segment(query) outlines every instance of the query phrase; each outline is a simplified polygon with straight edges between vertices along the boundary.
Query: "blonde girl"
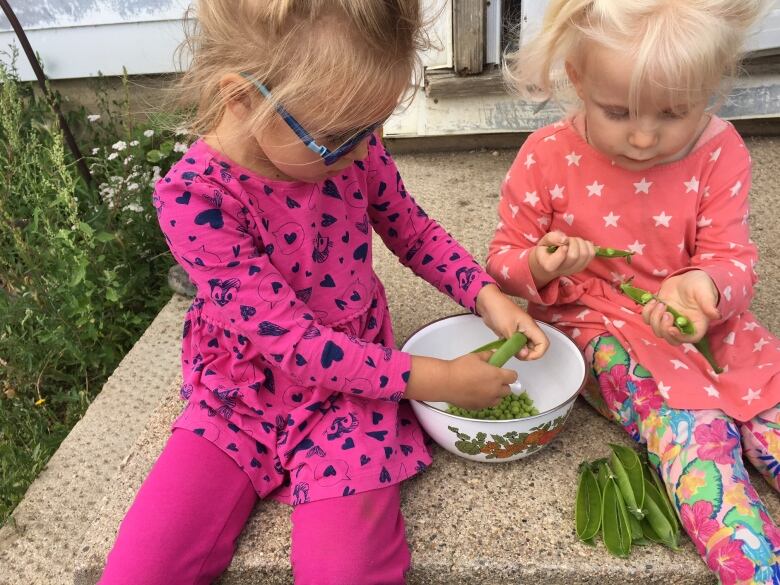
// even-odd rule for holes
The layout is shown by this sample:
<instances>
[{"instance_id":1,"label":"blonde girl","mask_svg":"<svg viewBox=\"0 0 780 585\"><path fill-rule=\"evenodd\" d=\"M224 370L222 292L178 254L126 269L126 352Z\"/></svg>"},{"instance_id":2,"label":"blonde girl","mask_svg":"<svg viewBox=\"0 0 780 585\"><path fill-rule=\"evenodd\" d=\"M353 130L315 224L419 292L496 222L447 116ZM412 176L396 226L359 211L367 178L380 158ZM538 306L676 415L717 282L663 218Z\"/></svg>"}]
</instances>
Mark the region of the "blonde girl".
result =
<instances>
[{"instance_id":1,"label":"blonde girl","mask_svg":"<svg viewBox=\"0 0 780 585\"><path fill-rule=\"evenodd\" d=\"M570 116L529 136L502 185L499 225L489 251L488 269L505 291L528 298L531 314L566 329L584 351L595 378L585 397L603 414L621 424L633 439L646 445L688 532L705 562L723 583L780 583L780 531L751 485L742 457L747 458L776 490L780 484L780 343L748 310L754 291L757 250L749 238L748 205L751 171L750 155L733 126L713 114L730 78L736 74L746 33L767 6L762 0L551 0L540 34L509 59L508 77L524 96L576 104ZM641 308L616 287L632 278L635 286L654 292L659 299ZM595 245L632 251L632 263L595 257ZM676 329L666 304L691 319L696 332L686 336ZM706 335L722 372L718 373L692 345Z\"/></svg>"},{"instance_id":2,"label":"blonde girl","mask_svg":"<svg viewBox=\"0 0 780 585\"><path fill-rule=\"evenodd\" d=\"M184 409L167 444L123 522L100 583L212 583L229 564L238 537L259 497L293 505L291 561L296 584L402 583L410 561L399 504L399 485L432 463L427 442L405 398L442 400L472 408L496 404L509 390L516 374L487 364L488 353L449 360L414 357L396 350L384 289L372 268L372 227L402 263L470 310L479 313L498 335L507 336L522 328L533 342L520 355L533 360L546 350L547 340L531 318L499 290L468 253L416 204L375 132L399 102L413 74L424 39L418 0L201 0L196 9L198 27L191 38L192 66L182 80L181 91L199 104L192 127L201 137L158 184L153 196L160 226L173 254L198 287L196 297L184 320L182 356Z\"/></svg>"}]
</instances>

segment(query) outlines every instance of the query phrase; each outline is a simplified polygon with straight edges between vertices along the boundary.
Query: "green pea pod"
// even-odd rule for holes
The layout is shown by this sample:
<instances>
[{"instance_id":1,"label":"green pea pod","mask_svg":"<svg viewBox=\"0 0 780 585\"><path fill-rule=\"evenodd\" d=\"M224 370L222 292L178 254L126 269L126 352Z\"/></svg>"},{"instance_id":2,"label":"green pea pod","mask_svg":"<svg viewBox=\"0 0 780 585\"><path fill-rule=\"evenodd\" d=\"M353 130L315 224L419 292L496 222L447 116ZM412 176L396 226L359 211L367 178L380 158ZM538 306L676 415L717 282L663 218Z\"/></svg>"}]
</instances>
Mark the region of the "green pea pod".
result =
<instances>
[{"instance_id":1,"label":"green pea pod","mask_svg":"<svg viewBox=\"0 0 780 585\"><path fill-rule=\"evenodd\" d=\"M503 338L498 338L498 339L477 348L471 351L470 353L478 353L484 351L490 351L499 349L507 340Z\"/></svg>"},{"instance_id":2,"label":"green pea pod","mask_svg":"<svg viewBox=\"0 0 780 585\"><path fill-rule=\"evenodd\" d=\"M710 346L709 340L706 336L694 344L694 346L702 355L707 361L714 370L716 374L720 374L724 371L716 362Z\"/></svg>"},{"instance_id":3,"label":"green pea pod","mask_svg":"<svg viewBox=\"0 0 780 585\"><path fill-rule=\"evenodd\" d=\"M607 482L610 477L610 471L606 459L602 459L598 467L597 478L597 482L599 486L601 493L603 494L606 487Z\"/></svg>"},{"instance_id":4,"label":"green pea pod","mask_svg":"<svg viewBox=\"0 0 780 585\"><path fill-rule=\"evenodd\" d=\"M629 513L627 516L629 523L630 530L631 534L631 539L632 545L647 545L648 541L644 537L643 530L640 521L633 515Z\"/></svg>"},{"instance_id":5,"label":"green pea pod","mask_svg":"<svg viewBox=\"0 0 780 585\"><path fill-rule=\"evenodd\" d=\"M647 520L654 533L663 544L675 550L678 550L678 532L669 521L656 500L657 492L654 486L647 481L646 486L648 496L645 501L645 507Z\"/></svg>"},{"instance_id":6,"label":"green pea pod","mask_svg":"<svg viewBox=\"0 0 780 585\"><path fill-rule=\"evenodd\" d=\"M610 465L616 477L617 482L630 513L640 521L644 515L643 510L645 495L644 481L642 463L636 452L631 448L620 445L610 444L612 451Z\"/></svg>"},{"instance_id":7,"label":"green pea pod","mask_svg":"<svg viewBox=\"0 0 780 585\"><path fill-rule=\"evenodd\" d=\"M597 534L601 525L601 495L596 478L588 466L584 464L581 468L576 500L575 521L578 538L585 542L591 541Z\"/></svg>"},{"instance_id":8,"label":"green pea pod","mask_svg":"<svg viewBox=\"0 0 780 585\"><path fill-rule=\"evenodd\" d=\"M648 462L645 462L644 466L646 473L645 477L649 479L650 486L655 488L654 496L657 492L657 498L654 498L675 530L679 533L681 526L677 514L670 501L665 488L656 472ZM646 493L653 490L648 490L646 482Z\"/></svg>"},{"instance_id":9,"label":"green pea pod","mask_svg":"<svg viewBox=\"0 0 780 585\"><path fill-rule=\"evenodd\" d=\"M609 552L618 557L626 557L630 553L631 545L631 532L627 512L616 481L610 477L607 482L602 497L602 537L605 545Z\"/></svg>"},{"instance_id":10,"label":"green pea pod","mask_svg":"<svg viewBox=\"0 0 780 585\"><path fill-rule=\"evenodd\" d=\"M516 332L497 349L490 358L488 362L490 364L497 367L501 367L513 356L519 352L521 348L527 344L528 338L521 332Z\"/></svg>"},{"instance_id":11,"label":"green pea pod","mask_svg":"<svg viewBox=\"0 0 780 585\"><path fill-rule=\"evenodd\" d=\"M613 259L614 258L625 258L626 262L630 264L631 262L631 258L635 252L606 247L595 246L595 255L598 257ZM554 253L560 247L556 245L547 246L548 253Z\"/></svg>"}]
</instances>

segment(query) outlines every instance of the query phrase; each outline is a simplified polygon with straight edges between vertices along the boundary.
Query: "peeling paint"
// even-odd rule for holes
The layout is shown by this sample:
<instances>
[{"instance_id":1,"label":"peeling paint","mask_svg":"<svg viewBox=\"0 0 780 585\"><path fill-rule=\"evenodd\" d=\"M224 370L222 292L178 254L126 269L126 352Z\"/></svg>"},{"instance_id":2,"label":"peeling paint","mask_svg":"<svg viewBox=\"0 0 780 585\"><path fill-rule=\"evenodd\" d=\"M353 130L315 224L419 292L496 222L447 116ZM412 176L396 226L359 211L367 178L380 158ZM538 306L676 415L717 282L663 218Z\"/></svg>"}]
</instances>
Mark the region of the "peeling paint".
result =
<instances>
[{"instance_id":1,"label":"peeling paint","mask_svg":"<svg viewBox=\"0 0 780 585\"><path fill-rule=\"evenodd\" d=\"M78 26L101 25L114 23L177 19L181 18L189 2L185 0L11 0L10 3L25 30ZM0 17L0 31L12 30L8 20L3 13Z\"/></svg>"}]
</instances>

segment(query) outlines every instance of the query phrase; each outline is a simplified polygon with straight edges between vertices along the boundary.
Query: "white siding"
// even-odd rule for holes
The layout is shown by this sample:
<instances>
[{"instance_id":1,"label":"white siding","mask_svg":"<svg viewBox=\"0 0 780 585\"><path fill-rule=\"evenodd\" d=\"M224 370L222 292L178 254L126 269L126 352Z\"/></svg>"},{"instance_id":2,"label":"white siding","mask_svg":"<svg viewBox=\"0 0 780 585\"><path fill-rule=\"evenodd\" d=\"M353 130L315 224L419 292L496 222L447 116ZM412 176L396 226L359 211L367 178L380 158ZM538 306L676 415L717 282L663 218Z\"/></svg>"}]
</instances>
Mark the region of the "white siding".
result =
<instances>
[{"instance_id":1,"label":"white siding","mask_svg":"<svg viewBox=\"0 0 780 585\"><path fill-rule=\"evenodd\" d=\"M53 79L79 78L97 75L121 75L124 66L132 74L166 73L175 70L173 52L183 38L182 16L189 4L188 0L23 0L15 2L10 2L27 34L34 51L39 54L48 76ZM7 51L8 45L20 46L4 14L0 14L0 50ZM21 54L16 64L23 79L30 81L34 76L25 56ZM0 54L0 60L8 62L8 56Z\"/></svg>"}]
</instances>

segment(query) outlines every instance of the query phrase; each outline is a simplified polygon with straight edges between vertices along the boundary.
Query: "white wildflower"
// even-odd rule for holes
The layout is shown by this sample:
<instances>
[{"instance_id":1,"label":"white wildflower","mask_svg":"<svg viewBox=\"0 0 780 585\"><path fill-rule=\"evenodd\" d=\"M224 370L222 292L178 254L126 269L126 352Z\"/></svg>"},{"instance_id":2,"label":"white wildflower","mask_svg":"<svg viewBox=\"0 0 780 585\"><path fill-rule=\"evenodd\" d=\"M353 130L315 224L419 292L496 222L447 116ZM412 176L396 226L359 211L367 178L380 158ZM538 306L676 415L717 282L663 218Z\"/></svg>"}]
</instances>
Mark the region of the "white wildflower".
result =
<instances>
[{"instance_id":1,"label":"white wildflower","mask_svg":"<svg viewBox=\"0 0 780 585\"><path fill-rule=\"evenodd\" d=\"M126 142L122 141L119 141L112 145L113 150L120 151L126 150L127 146Z\"/></svg>"},{"instance_id":2,"label":"white wildflower","mask_svg":"<svg viewBox=\"0 0 780 585\"><path fill-rule=\"evenodd\" d=\"M154 136L155 132L154 130L150 129L146 130L143 133L145 137L150 138Z\"/></svg>"},{"instance_id":3,"label":"white wildflower","mask_svg":"<svg viewBox=\"0 0 780 585\"><path fill-rule=\"evenodd\" d=\"M108 160L113 160L117 158L119 153L113 152L107 156Z\"/></svg>"},{"instance_id":4,"label":"white wildflower","mask_svg":"<svg viewBox=\"0 0 780 585\"><path fill-rule=\"evenodd\" d=\"M93 156L98 154L100 150L100 148L93 148L91 152Z\"/></svg>"},{"instance_id":5,"label":"white wildflower","mask_svg":"<svg viewBox=\"0 0 780 585\"><path fill-rule=\"evenodd\" d=\"M132 147L138 146L141 143L137 140L134 140L129 143L129 145Z\"/></svg>"},{"instance_id":6,"label":"white wildflower","mask_svg":"<svg viewBox=\"0 0 780 585\"><path fill-rule=\"evenodd\" d=\"M130 191L135 191L139 189L139 184L137 183L132 183L127 186L127 190Z\"/></svg>"},{"instance_id":7,"label":"white wildflower","mask_svg":"<svg viewBox=\"0 0 780 585\"><path fill-rule=\"evenodd\" d=\"M130 155L126 158L125 158L123 162L125 166L128 165L133 159L133 157L134 156Z\"/></svg>"},{"instance_id":8,"label":"white wildflower","mask_svg":"<svg viewBox=\"0 0 780 585\"><path fill-rule=\"evenodd\" d=\"M101 119L101 115L99 114L90 114L92 115L88 115L87 118L89 122L93 123Z\"/></svg>"},{"instance_id":9,"label":"white wildflower","mask_svg":"<svg viewBox=\"0 0 780 585\"><path fill-rule=\"evenodd\" d=\"M182 127L176 129L175 134L177 136L182 136L187 135L189 134L189 130L184 128L180 128Z\"/></svg>"},{"instance_id":10,"label":"white wildflower","mask_svg":"<svg viewBox=\"0 0 780 585\"><path fill-rule=\"evenodd\" d=\"M123 208L123 211L131 211L136 213L140 213L143 212L143 208L140 204L136 203L132 203L127 205Z\"/></svg>"},{"instance_id":11,"label":"white wildflower","mask_svg":"<svg viewBox=\"0 0 780 585\"><path fill-rule=\"evenodd\" d=\"M176 142L173 149L176 152L183 153L187 151L189 147L186 143Z\"/></svg>"}]
</instances>

